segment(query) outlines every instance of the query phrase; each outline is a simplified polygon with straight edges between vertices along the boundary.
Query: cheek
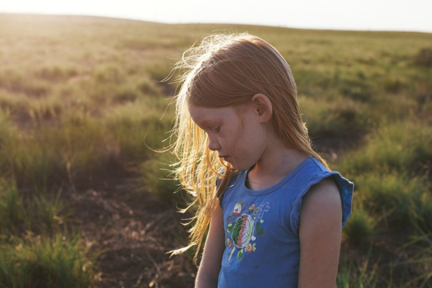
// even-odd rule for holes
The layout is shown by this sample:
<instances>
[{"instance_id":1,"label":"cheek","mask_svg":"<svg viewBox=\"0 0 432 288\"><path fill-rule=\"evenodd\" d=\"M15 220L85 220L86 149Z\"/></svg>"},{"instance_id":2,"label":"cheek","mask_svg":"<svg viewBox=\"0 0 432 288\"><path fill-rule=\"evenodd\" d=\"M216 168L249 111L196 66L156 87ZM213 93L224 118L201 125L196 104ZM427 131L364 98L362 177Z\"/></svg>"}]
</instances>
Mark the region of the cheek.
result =
<instances>
[{"instance_id":1,"label":"cheek","mask_svg":"<svg viewBox=\"0 0 432 288\"><path fill-rule=\"evenodd\" d=\"M245 137L243 131L239 130L234 130L231 135L227 139L226 145L227 145L232 152L241 157L245 157L249 148L250 143L249 139Z\"/></svg>"}]
</instances>

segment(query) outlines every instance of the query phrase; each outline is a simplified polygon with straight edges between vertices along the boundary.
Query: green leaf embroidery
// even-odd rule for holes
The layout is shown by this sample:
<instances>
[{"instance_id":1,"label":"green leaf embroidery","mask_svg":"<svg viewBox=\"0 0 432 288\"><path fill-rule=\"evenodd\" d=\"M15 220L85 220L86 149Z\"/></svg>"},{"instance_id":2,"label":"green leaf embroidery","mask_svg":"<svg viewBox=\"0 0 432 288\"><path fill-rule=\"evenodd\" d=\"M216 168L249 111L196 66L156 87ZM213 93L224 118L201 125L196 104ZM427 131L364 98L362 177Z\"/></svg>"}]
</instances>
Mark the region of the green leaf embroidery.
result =
<instances>
[{"instance_id":1,"label":"green leaf embroidery","mask_svg":"<svg viewBox=\"0 0 432 288\"><path fill-rule=\"evenodd\" d=\"M257 236L262 236L266 233L265 232L261 227L261 223L264 221L261 222L260 220L258 223L257 221L256 228Z\"/></svg>"},{"instance_id":2,"label":"green leaf embroidery","mask_svg":"<svg viewBox=\"0 0 432 288\"><path fill-rule=\"evenodd\" d=\"M227 232L230 233L232 233L233 227L234 226L230 223L231 224L228 224L227 228Z\"/></svg>"},{"instance_id":3,"label":"green leaf embroidery","mask_svg":"<svg viewBox=\"0 0 432 288\"><path fill-rule=\"evenodd\" d=\"M243 249L242 249L238 252L237 256L238 260L242 260L241 259L243 255Z\"/></svg>"}]
</instances>

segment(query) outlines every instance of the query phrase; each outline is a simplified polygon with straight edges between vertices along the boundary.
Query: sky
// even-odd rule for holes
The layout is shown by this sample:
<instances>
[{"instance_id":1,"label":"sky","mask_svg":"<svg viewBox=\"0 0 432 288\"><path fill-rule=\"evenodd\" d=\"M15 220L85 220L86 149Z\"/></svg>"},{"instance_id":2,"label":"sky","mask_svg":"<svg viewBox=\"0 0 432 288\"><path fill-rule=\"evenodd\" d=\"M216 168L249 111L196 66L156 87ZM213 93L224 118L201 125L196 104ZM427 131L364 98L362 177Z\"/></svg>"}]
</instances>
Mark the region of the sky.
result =
<instances>
[{"instance_id":1,"label":"sky","mask_svg":"<svg viewBox=\"0 0 432 288\"><path fill-rule=\"evenodd\" d=\"M47 0L0 0L0 12L15 13L86 15L133 19L166 23L222 23L264 25L296 28L317 29L391 31L412 31L432 33L432 0L299 0L295 1L289 0L131 0L75 0L71 1Z\"/></svg>"}]
</instances>

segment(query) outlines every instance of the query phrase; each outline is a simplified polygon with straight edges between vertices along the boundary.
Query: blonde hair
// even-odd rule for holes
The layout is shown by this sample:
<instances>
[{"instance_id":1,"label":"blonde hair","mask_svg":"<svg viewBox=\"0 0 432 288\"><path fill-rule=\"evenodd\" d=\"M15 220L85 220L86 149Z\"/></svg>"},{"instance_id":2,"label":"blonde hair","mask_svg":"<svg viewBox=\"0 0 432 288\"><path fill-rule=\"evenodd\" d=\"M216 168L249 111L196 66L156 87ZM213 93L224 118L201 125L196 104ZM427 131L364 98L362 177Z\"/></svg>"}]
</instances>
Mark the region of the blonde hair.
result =
<instances>
[{"instance_id":1,"label":"blonde hair","mask_svg":"<svg viewBox=\"0 0 432 288\"><path fill-rule=\"evenodd\" d=\"M244 33L245 34L213 35L204 38L200 44L187 50L175 68L186 70L181 78L182 86L176 98L176 120L173 135L177 141L173 144L175 154L179 160L175 173L184 189L196 197L194 202L186 209L198 204L195 216L191 219L192 227L190 231L190 245L186 247L172 252L175 254L180 253L193 246L197 246L194 260L197 259L204 237L210 222L211 215L228 185L231 178L236 172L232 166L218 157L217 152L208 149L208 138L205 132L194 123L188 111L188 103L204 107L224 107L240 105L249 101L256 93L261 93L267 96L273 105L272 125L277 135L287 147L303 152L318 159L324 166L328 167L325 161L312 149L306 126L303 122L296 99L297 95L296 86L290 67L279 52L271 45L261 38ZM219 177L221 181L216 189L216 179ZM224 173L218 173L222 169Z\"/></svg>"}]
</instances>

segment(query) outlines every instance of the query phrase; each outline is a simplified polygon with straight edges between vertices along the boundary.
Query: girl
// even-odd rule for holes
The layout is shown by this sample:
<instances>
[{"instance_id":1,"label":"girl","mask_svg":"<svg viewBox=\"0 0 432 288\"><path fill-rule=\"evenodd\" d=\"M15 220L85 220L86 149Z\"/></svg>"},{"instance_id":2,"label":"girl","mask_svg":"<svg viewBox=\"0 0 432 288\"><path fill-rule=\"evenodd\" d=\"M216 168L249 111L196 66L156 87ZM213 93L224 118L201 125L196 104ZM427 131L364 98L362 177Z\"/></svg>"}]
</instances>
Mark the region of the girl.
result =
<instances>
[{"instance_id":1,"label":"girl","mask_svg":"<svg viewBox=\"0 0 432 288\"><path fill-rule=\"evenodd\" d=\"M196 258L206 233L208 231L196 281L196 288L219 287L334 287L336 278L341 240L341 231L351 212L353 184L336 172L330 172L326 162L313 150L296 101L296 85L288 64L275 48L261 38L245 34L235 35L215 35L205 38L200 45L185 52L176 69L187 69L182 79L183 83L176 100L177 104L174 151L179 159L176 174L184 189L195 195L198 206L191 233L190 246L173 252L177 254L196 244Z\"/></svg>"}]
</instances>

